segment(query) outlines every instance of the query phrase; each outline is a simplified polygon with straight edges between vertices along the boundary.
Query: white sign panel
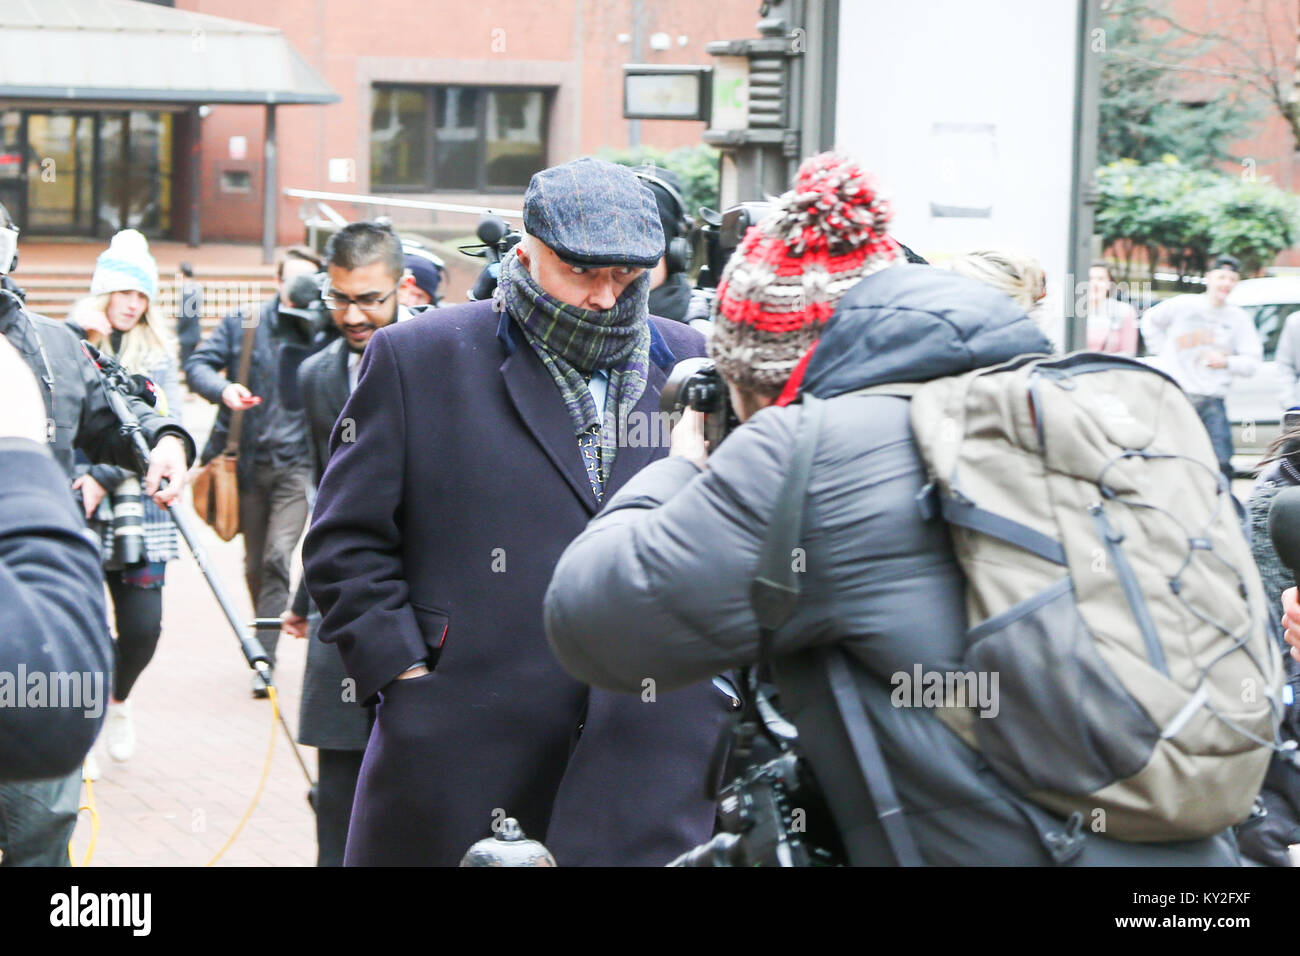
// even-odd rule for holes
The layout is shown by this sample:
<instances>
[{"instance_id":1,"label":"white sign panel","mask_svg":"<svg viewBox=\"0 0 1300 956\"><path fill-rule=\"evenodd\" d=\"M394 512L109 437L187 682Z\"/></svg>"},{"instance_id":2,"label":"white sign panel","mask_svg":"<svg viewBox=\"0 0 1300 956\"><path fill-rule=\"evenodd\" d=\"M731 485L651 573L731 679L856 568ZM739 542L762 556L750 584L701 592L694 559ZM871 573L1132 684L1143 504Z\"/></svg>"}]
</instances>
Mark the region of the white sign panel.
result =
<instances>
[{"instance_id":1,"label":"white sign panel","mask_svg":"<svg viewBox=\"0 0 1300 956\"><path fill-rule=\"evenodd\" d=\"M1069 256L1079 0L1002 0L994 7L962 0L921 0L905 5L886 0L856 0L841 5L836 110L836 146L864 162L893 202L892 234L933 262L978 249L1007 248L1029 252L1041 261L1049 279L1048 313L1063 326L1065 273ZM1059 343L1061 328L1048 328Z\"/></svg>"},{"instance_id":2,"label":"white sign panel","mask_svg":"<svg viewBox=\"0 0 1300 956\"><path fill-rule=\"evenodd\" d=\"M230 136L228 146L230 160L243 160L247 158L247 138L244 136Z\"/></svg>"},{"instance_id":3,"label":"white sign panel","mask_svg":"<svg viewBox=\"0 0 1300 956\"><path fill-rule=\"evenodd\" d=\"M331 158L328 162L328 178L330 183L351 183L356 181L354 160L350 158Z\"/></svg>"},{"instance_id":4,"label":"white sign panel","mask_svg":"<svg viewBox=\"0 0 1300 956\"><path fill-rule=\"evenodd\" d=\"M714 66L710 128L717 130L744 130L748 125L748 112L749 104L748 85L749 59L743 56L723 56L717 58Z\"/></svg>"}]
</instances>

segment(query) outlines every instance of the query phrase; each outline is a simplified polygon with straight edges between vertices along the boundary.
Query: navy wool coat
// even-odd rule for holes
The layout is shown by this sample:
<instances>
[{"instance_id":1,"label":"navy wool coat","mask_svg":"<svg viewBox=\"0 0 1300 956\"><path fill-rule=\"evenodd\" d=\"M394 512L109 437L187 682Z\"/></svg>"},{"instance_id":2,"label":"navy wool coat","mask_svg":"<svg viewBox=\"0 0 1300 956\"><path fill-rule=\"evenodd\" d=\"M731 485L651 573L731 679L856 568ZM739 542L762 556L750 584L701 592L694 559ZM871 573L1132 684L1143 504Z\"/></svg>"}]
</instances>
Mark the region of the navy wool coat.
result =
<instances>
[{"instance_id":1,"label":"navy wool coat","mask_svg":"<svg viewBox=\"0 0 1300 956\"><path fill-rule=\"evenodd\" d=\"M504 816L517 817L528 836L544 840L561 865L660 865L711 836L715 805L702 797L710 754L731 702L706 681L671 693L618 694L591 688L567 675L549 651L542 623L542 600L558 558L598 509L557 385L508 316L483 301L431 312L376 332L364 354L359 382L337 422L303 554L308 587L322 614L321 638L337 643L361 703L378 697L375 721L358 783L345 860L348 865L453 865ZM667 373L676 359L703 354L704 340L688 326L653 318L649 385L635 411L654 414ZM605 499L647 463L668 454L663 442L640 441L619 447ZM434 654L437 662L431 674L393 683L399 673Z\"/></svg>"}]
</instances>

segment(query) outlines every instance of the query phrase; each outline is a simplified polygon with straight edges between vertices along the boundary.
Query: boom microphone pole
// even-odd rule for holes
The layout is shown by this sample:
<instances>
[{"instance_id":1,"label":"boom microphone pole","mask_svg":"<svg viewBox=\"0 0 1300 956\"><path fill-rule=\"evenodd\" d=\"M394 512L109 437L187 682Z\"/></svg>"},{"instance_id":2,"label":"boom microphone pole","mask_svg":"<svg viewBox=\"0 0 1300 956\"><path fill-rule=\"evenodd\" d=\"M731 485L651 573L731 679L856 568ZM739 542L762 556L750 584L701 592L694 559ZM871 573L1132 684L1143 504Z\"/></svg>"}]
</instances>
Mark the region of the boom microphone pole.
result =
<instances>
[{"instance_id":1,"label":"boom microphone pole","mask_svg":"<svg viewBox=\"0 0 1300 956\"><path fill-rule=\"evenodd\" d=\"M212 568L206 553L191 522L190 515L173 506L165 509L184 540L239 641L242 652L251 669L256 670L268 687L274 687L269 657L257 636L244 625L236 608L220 579ZM133 393L132 378L121 365L83 340L80 345L100 374L100 380L110 406L119 420L121 433L129 437L141 476L148 472L150 449L141 431L139 420L126 402L125 395ZM294 754L310 785L314 783L281 712L277 706L276 711ZM272 619L255 619L253 629L280 627L280 621Z\"/></svg>"}]
</instances>

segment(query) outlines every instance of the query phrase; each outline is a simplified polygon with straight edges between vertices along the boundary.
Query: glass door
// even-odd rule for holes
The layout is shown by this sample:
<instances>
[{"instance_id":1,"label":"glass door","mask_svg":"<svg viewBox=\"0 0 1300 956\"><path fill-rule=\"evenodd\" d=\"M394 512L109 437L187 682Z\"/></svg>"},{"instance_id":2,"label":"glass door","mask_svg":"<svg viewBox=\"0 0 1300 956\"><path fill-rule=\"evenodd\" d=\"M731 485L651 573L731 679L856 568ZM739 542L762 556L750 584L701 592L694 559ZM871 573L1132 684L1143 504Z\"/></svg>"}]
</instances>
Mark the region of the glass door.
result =
<instances>
[{"instance_id":1,"label":"glass door","mask_svg":"<svg viewBox=\"0 0 1300 956\"><path fill-rule=\"evenodd\" d=\"M23 115L19 110L0 111L0 201L20 227L25 225L26 186L24 172L24 148Z\"/></svg>"},{"instance_id":2,"label":"glass door","mask_svg":"<svg viewBox=\"0 0 1300 956\"><path fill-rule=\"evenodd\" d=\"M23 228L34 233L53 233L69 235L92 235L94 226L94 115L87 113L28 113L26 119L26 142L23 154L26 188L25 222L19 222Z\"/></svg>"},{"instance_id":3,"label":"glass door","mask_svg":"<svg viewBox=\"0 0 1300 956\"><path fill-rule=\"evenodd\" d=\"M100 115L98 138L99 153L98 176L99 189L98 228L100 236L109 236L124 228L134 228L152 236L166 233L171 227L172 142L173 118L170 113L133 111L129 112L107 112Z\"/></svg>"}]
</instances>

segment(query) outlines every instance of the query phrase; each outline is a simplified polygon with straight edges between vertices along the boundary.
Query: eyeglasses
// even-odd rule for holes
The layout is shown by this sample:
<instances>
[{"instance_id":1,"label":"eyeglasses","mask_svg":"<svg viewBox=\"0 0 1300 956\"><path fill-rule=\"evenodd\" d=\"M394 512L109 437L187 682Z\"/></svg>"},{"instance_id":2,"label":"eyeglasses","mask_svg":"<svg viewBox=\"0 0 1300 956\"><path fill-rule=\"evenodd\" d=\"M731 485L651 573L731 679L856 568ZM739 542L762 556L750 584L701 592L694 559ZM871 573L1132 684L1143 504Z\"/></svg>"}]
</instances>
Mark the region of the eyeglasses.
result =
<instances>
[{"instance_id":1,"label":"eyeglasses","mask_svg":"<svg viewBox=\"0 0 1300 956\"><path fill-rule=\"evenodd\" d=\"M363 312L370 313L378 311L386 301L394 295L400 286L400 282L389 293L381 297L376 294L365 295L355 299L344 295L331 288L326 290L322 296L322 301L327 308L333 311L346 311L350 306L355 305Z\"/></svg>"}]
</instances>

